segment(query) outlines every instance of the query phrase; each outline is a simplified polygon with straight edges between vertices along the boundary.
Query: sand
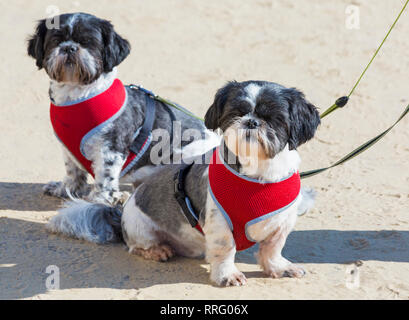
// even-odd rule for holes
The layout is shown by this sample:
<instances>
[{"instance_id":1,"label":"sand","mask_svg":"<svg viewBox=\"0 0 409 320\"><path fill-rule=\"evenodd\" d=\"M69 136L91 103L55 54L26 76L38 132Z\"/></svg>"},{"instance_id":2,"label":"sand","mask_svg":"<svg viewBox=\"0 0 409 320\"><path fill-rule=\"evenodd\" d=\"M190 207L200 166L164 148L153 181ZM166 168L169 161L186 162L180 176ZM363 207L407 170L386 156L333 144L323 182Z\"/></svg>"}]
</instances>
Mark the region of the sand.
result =
<instances>
[{"instance_id":1,"label":"sand","mask_svg":"<svg viewBox=\"0 0 409 320\"><path fill-rule=\"evenodd\" d=\"M253 249L237 254L237 265L249 279L246 287L218 288L209 283L208 265L202 260L176 258L167 263L150 262L128 254L123 245L98 245L46 233L45 224L61 205L61 201L42 195L41 188L48 180L62 180L64 169L60 148L52 132L48 116L48 78L44 71L37 71L33 60L26 55L26 39L33 30L37 19L45 16L49 1L0 1L0 42L0 99L2 106L0 123L0 299L397 299L409 299L409 116L377 145L347 164L302 182L318 191L315 209L299 219L284 248L284 256L305 267L307 274L303 279L271 279L263 276L256 262ZM322 112L337 98L348 93L403 5L403 0L384 1L354 0L331 1L311 0L298 1L174 0L139 1L56 1L52 2L63 12L84 11L111 20L119 32L132 43L131 55L119 66L119 76L124 83L138 83L181 104L202 117L210 105L216 90L228 80L268 80L301 89ZM409 102L409 55L409 12L408 8L346 108L325 118L314 140L300 148L303 170L328 165L392 124ZM346 29L346 7L352 4L360 7L360 30ZM60 290L46 290L46 268L50 265L58 266L60 273ZM354 278L349 273L354 261L358 261L359 284L348 285Z\"/></svg>"}]
</instances>

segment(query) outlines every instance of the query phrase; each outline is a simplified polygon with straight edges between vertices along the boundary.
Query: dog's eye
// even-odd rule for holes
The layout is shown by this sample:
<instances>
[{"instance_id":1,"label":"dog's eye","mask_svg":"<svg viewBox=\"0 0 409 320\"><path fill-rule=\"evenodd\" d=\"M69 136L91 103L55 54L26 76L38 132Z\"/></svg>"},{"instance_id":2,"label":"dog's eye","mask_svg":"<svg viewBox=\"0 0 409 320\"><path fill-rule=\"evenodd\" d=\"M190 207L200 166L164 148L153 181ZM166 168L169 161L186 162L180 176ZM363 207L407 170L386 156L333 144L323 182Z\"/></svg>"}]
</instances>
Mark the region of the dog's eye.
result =
<instances>
[{"instance_id":1,"label":"dog's eye","mask_svg":"<svg viewBox=\"0 0 409 320\"><path fill-rule=\"evenodd\" d=\"M251 112L252 112L252 108L250 104L244 101L239 102L237 105L236 111L242 116L243 116Z\"/></svg>"},{"instance_id":2,"label":"dog's eye","mask_svg":"<svg viewBox=\"0 0 409 320\"><path fill-rule=\"evenodd\" d=\"M90 37L83 37L79 36L79 37L77 36L76 38L75 36L73 40L83 46L86 46L90 44L91 42L91 41Z\"/></svg>"},{"instance_id":3,"label":"dog's eye","mask_svg":"<svg viewBox=\"0 0 409 320\"><path fill-rule=\"evenodd\" d=\"M269 102L265 103L260 103L256 106L255 111L256 115L259 117L264 119L268 119L281 113L282 107L279 105L273 102Z\"/></svg>"},{"instance_id":4,"label":"dog's eye","mask_svg":"<svg viewBox=\"0 0 409 320\"><path fill-rule=\"evenodd\" d=\"M256 115L262 118L266 118L270 117L272 112L272 108L271 108L264 106L257 106L257 108L255 110Z\"/></svg>"}]
</instances>

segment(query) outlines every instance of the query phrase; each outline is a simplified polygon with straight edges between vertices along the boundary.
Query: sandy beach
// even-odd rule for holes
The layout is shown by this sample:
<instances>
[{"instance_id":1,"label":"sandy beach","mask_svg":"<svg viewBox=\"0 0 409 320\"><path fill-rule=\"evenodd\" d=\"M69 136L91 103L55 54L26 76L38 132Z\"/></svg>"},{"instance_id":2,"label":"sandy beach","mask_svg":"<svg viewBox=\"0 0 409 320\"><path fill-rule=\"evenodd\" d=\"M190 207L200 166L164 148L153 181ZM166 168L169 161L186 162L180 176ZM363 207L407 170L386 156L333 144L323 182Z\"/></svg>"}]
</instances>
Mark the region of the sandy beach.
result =
<instances>
[{"instance_id":1,"label":"sandy beach","mask_svg":"<svg viewBox=\"0 0 409 320\"><path fill-rule=\"evenodd\" d=\"M43 195L42 186L50 180L60 181L64 175L64 166L60 147L53 133L49 118L48 75L36 68L34 60L26 55L26 40L33 32L37 20L46 17L51 4L62 12L87 12L112 21L117 31L132 44L131 54L118 68L118 77L125 83L137 83L181 104L201 117L211 104L216 90L229 80L267 80L300 89L322 112L338 98L349 92L404 4L404 0L383 1L379 0L248 0L164 0L142 1L129 0L71 1L11 1L0 0L0 67L0 100L2 104L0 146L0 299L353 299L409 299L409 116L404 119L383 139L368 151L344 165L303 181L303 185L313 187L318 193L315 209L298 219L295 230L290 234L283 253L286 258L303 266L308 273L302 279L271 279L263 276L254 256L255 248L237 254L237 264L248 280L246 287L218 288L209 282L209 266L205 261L177 257L166 263L151 262L129 254L123 244L98 245L47 233L44 226L61 205L62 201ZM324 119L314 140L299 149L303 171L329 165L391 125L409 103L409 7L397 25L345 108L337 111ZM50 290L46 288L47 268L52 264L60 270L60 290ZM346 28L346 8L351 5L359 8L360 25L358 29ZM355 263L359 265L353 279L350 273Z\"/></svg>"}]
</instances>

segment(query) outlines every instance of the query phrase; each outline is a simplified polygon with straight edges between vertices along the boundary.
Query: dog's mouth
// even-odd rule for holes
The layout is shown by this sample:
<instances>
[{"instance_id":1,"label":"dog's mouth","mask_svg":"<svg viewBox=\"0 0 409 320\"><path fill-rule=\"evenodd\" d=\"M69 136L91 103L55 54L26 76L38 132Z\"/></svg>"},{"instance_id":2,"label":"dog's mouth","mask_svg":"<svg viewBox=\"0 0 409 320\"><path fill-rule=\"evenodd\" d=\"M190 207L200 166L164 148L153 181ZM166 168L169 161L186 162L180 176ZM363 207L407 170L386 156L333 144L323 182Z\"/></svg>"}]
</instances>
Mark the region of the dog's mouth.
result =
<instances>
[{"instance_id":1,"label":"dog's mouth","mask_svg":"<svg viewBox=\"0 0 409 320\"><path fill-rule=\"evenodd\" d=\"M255 130L253 129L248 129L246 130L245 131L245 139L248 143L249 142L254 139L254 134L252 134L252 130Z\"/></svg>"},{"instance_id":2,"label":"dog's mouth","mask_svg":"<svg viewBox=\"0 0 409 320\"><path fill-rule=\"evenodd\" d=\"M50 57L48 61L46 70L50 77L58 82L69 83L74 83L83 85L88 84L95 80L99 76L97 67L95 63L91 63L91 59L86 59L83 57L81 57L81 52L80 51L73 53L59 53L53 57Z\"/></svg>"},{"instance_id":3,"label":"dog's mouth","mask_svg":"<svg viewBox=\"0 0 409 320\"><path fill-rule=\"evenodd\" d=\"M76 62L76 60L77 58L71 54L66 54L64 55L63 55L65 59L65 60L64 64L70 67L73 67Z\"/></svg>"},{"instance_id":4,"label":"dog's mouth","mask_svg":"<svg viewBox=\"0 0 409 320\"><path fill-rule=\"evenodd\" d=\"M59 66L56 71L56 80L62 82L79 82L79 67L75 58L71 56L65 56L59 65Z\"/></svg>"},{"instance_id":5,"label":"dog's mouth","mask_svg":"<svg viewBox=\"0 0 409 320\"><path fill-rule=\"evenodd\" d=\"M228 148L237 156L240 158L252 158L265 159L272 156L267 144L265 140L265 136L263 128L250 129L242 126L239 122L229 127L224 133L224 140L227 144Z\"/></svg>"}]
</instances>

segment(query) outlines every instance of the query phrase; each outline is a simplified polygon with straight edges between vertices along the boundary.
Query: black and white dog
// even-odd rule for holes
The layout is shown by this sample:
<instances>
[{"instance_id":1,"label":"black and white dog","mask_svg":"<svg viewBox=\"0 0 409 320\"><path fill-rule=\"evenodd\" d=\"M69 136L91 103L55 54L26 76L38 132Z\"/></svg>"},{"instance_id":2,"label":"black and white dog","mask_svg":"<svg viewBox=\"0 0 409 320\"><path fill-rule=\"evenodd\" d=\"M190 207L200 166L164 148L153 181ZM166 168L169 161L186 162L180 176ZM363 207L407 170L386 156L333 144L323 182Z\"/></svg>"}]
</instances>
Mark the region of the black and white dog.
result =
<instances>
[{"instance_id":1,"label":"black and white dog","mask_svg":"<svg viewBox=\"0 0 409 320\"><path fill-rule=\"evenodd\" d=\"M110 22L85 13L74 13L58 15L59 28L47 29L47 20L39 21L35 33L28 41L28 54L36 60L36 64L39 69L44 68L50 78L49 93L52 105L56 105L58 111L79 101L86 101L111 88L117 73L116 67L130 54L130 43L116 33ZM119 112L102 128L93 134L81 150L92 164L95 183L90 198L104 202L113 203L123 196L118 187L122 169L130 151L130 146L136 137L139 128L143 125L147 108L146 97L143 91L125 87L126 99ZM84 167L63 143L66 176L62 182L50 182L43 188L46 194L66 198L67 192L81 197L87 194L87 172ZM168 106L155 101L156 113L152 129L160 128L170 133L172 132L172 120L178 121L182 135L188 129L195 129L204 133L205 127L203 123L177 110L170 111ZM134 166L122 178L134 183L138 175L142 176L148 172L153 163L150 158L150 151L158 142L153 140L149 147ZM180 149L192 141L187 139L181 142ZM137 170L144 166L145 171Z\"/></svg>"},{"instance_id":2,"label":"black and white dog","mask_svg":"<svg viewBox=\"0 0 409 320\"><path fill-rule=\"evenodd\" d=\"M319 114L314 106L306 100L300 91L273 83L261 81L249 81L241 83L231 82L217 92L214 102L206 114L205 123L209 129L223 129L223 142L218 150L223 162L220 167L229 175L241 183L248 183L264 192L264 186L279 187L292 176L295 183L294 196L273 212L268 212L260 218L246 217L249 211L241 212L243 218L254 219L241 230L236 230L236 226L230 222L235 219L216 195L212 184L214 179L216 184L221 183L222 191L231 185L223 185L224 179L210 178L213 162L208 164L197 161L186 170L186 165L166 165L151 176L147 182L140 185L122 209L99 204L93 204L80 200L69 203L48 224L48 230L100 243L118 241L122 238L131 252L149 259L164 261L176 254L189 257L205 256L211 267L210 278L216 284L226 286L246 284L246 278L234 264L237 242L239 238L259 243L258 261L265 273L273 278L285 276L300 277L306 274L302 268L293 264L281 255L287 237L295 225L297 214L305 212L313 206L314 192L299 188L298 168L301 161L296 148L312 138L320 122ZM183 189L189 201L188 205L201 228L194 228L175 196L175 177L180 177L181 172L185 173ZM286 188L273 196L280 202L291 189ZM267 198L261 200L252 198L253 204L263 206ZM226 158L235 160L227 163ZM243 190L235 189L243 194Z\"/></svg>"}]
</instances>

